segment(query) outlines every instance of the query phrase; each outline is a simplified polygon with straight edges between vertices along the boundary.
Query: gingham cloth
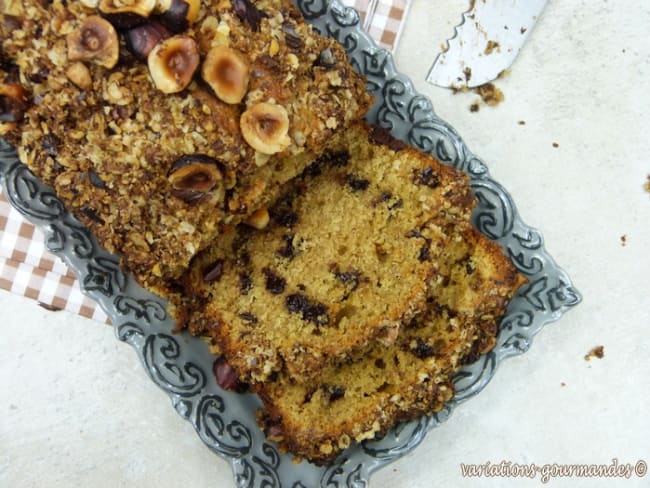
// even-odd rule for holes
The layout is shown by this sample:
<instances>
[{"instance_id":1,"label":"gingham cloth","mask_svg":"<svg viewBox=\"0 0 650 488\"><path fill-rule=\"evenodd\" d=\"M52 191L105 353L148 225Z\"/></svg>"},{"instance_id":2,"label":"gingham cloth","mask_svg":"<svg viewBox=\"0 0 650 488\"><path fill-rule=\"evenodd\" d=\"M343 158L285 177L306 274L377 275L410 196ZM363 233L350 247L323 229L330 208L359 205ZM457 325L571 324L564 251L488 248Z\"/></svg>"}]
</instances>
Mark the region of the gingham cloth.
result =
<instances>
[{"instance_id":1,"label":"gingham cloth","mask_svg":"<svg viewBox=\"0 0 650 488\"><path fill-rule=\"evenodd\" d=\"M103 322L108 322L108 318L95 302L84 296L74 275L61 261L46 250L42 232L26 221L8 202L0 189L0 288L36 300L47 309L62 309ZM411 0L343 0L344 4L357 8L361 14L363 24L371 36L384 48L394 49L398 42Z\"/></svg>"}]
</instances>

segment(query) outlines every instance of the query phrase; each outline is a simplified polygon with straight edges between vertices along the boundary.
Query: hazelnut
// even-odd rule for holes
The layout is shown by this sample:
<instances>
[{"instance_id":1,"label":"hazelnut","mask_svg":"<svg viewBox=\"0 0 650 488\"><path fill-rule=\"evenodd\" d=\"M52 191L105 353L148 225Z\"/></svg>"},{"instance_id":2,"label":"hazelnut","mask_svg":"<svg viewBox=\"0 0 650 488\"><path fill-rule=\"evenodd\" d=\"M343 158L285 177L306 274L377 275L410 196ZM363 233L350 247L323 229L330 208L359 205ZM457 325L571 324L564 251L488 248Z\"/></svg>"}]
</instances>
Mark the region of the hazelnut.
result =
<instances>
[{"instance_id":1,"label":"hazelnut","mask_svg":"<svg viewBox=\"0 0 650 488\"><path fill-rule=\"evenodd\" d=\"M182 156L173 164L168 177L172 190L172 194L190 204L198 203L207 197L211 192L215 192L218 199L223 198L224 191L223 178L219 161L206 155L200 154Z\"/></svg>"},{"instance_id":2,"label":"hazelnut","mask_svg":"<svg viewBox=\"0 0 650 488\"><path fill-rule=\"evenodd\" d=\"M23 119L24 114L28 107L28 99L26 90L22 85L15 83L0 83L0 123L10 123L19 122Z\"/></svg>"},{"instance_id":3,"label":"hazelnut","mask_svg":"<svg viewBox=\"0 0 650 488\"><path fill-rule=\"evenodd\" d=\"M200 6L200 0L158 0L155 11L159 14L161 22L172 32L177 33L187 30L191 24L197 20Z\"/></svg>"},{"instance_id":4,"label":"hazelnut","mask_svg":"<svg viewBox=\"0 0 650 488\"><path fill-rule=\"evenodd\" d=\"M156 0L100 0L98 7L101 14L112 24L119 29L130 29L145 22L153 11L156 4Z\"/></svg>"},{"instance_id":5,"label":"hazelnut","mask_svg":"<svg viewBox=\"0 0 650 488\"><path fill-rule=\"evenodd\" d=\"M67 39L68 57L70 61L78 61L82 60L91 61L99 65L110 69L114 67L117 63L119 55L119 43L117 33L114 27L106 20L98 16L88 16L78 29L68 35Z\"/></svg>"},{"instance_id":6,"label":"hazelnut","mask_svg":"<svg viewBox=\"0 0 650 488\"><path fill-rule=\"evenodd\" d=\"M132 54L141 60L146 60L152 49L161 41L171 36L171 34L165 26L159 22L155 21L151 21L126 31L125 36L126 46Z\"/></svg>"},{"instance_id":7,"label":"hazelnut","mask_svg":"<svg viewBox=\"0 0 650 488\"><path fill-rule=\"evenodd\" d=\"M166 93L178 93L189 85L200 61L197 45L192 38L185 36L174 36L159 43L152 49L147 58L149 71L157 88Z\"/></svg>"},{"instance_id":8,"label":"hazelnut","mask_svg":"<svg viewBox=\"0 0 650 488\"><path fill-rule=\"evenodd\" d=\"M263 102L254 105L243 113L240 119L240 126L242 135L248 144L256 150L265 154L274 154L282 151L288 147L291 141L288 135L289 123L288 115L285 108L278 104Z\"/></svg>"},{"instance_id":9,"label":"hazelnut","mask_svg":"<svg viewBox=\"0 0 650 488\"><path fill-rule=\"evenodd\" d=\"M66 70L66 75L68 79L78 87L84 90L89 90L92 86L92 81L90 72L86 65L79 61L70 65Z\"/></svg>"},{"instance_id":10,"label":"hazelnut","mask_svg":"<svg viewBox=\"0 0 650 488\"><path fill-rule=\"evenodd\" d=\"M237 51L225 46L216 46L209 51L204 61L201 73L203 78L210 86L214 91L218 98L227 103L234 104L240 103L247 92L249 80L249 69L247 63Z\"/></svg>"},{"instance_id":11,"label":"hazelnut","mask_svg":"<svg viewBox=\"0 0 650 488\"><path fill-rule=\"evenodd\" d=\"M268 210L265 208L260 208L254 212L246 219L245 223L251 227L260 230L266 228L270 220L270 216Z\"/></svg>"}]
</instances>

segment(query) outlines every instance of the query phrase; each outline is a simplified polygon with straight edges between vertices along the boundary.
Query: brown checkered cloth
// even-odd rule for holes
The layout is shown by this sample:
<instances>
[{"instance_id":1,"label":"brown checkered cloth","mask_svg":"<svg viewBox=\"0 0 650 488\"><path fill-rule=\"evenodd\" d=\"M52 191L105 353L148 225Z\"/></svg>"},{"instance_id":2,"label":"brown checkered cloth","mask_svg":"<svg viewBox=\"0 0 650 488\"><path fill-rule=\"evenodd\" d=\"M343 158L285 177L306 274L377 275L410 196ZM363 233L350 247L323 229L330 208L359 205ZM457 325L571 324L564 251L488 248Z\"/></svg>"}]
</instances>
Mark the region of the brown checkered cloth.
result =
<instances>
[{"instance_id":1,"label":"brown checkered cloth","mask_svg":"<svg viewBox=\"0 0 650 488\"><path fill-rule=\"evenodd\" d=\"M82 294L79 284L74 275L61 261L46 250L42 232L26 221L8 202L0 189L0 288L36 300L46 309L64 309L103 322L108 322L107 316L94 302ZM398 42L411 0L343 0L344 4L357 8L361 13L363 25L372 37L384 48L394 49Z\"/></svg>"}]
</instances>

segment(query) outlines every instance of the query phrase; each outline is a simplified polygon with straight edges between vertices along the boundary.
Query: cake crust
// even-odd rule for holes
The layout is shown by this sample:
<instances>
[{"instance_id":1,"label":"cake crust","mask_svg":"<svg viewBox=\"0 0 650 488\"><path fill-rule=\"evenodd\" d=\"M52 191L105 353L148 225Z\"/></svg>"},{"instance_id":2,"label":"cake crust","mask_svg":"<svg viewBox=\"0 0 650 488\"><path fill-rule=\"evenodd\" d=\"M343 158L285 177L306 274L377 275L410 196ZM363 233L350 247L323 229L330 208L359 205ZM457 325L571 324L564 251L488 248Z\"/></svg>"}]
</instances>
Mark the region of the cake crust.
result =
<instances>
[{"instance_id":1,"label":"cake crust","mask_svg":"<svg viewBox=\"0 0 650 488\"><path fill-rule=\"evenodd\" d=\"M124 266L144 285L164 292L183 271L193 256L217 236L222 222L237 222L274 198L282 184L294 177L318 154L324 142L364 114L372 99L365 91L365 80L353 71L340 44L316 34L289 0L260 0L254 3L217 0L202 0L193 20L178 32L170 32L165 16L153 13L144 24L129 28L82 2L23 0L5 0L0 13L0 105L1 109L0 134L17 146L20 158L41 180L53 187L68 209L84 222L107 250L120 253ZM163 33L156 47L166 43L185 56L184 46L191 45L199 64L185 89L171 93L156 78L155 62L140 59L132 37L133 30L144 28ZM85 39L106 44L117 56L114 62L102 56L84 57ZM254 148L246 134L259 129L241 116L246 112L266 128L286 119L287 126L258 136ZM238 103L212 82L213 74L244 88L245 93ZM210 66L208 54L216 50L227 53ZM118 41L104 41L111 28ZM257 12L257 18L242 10L243 5ZM213 73L200 74L207 65ZM188 158L200 161L189 166Z\"/></svg>"}]
</instances>

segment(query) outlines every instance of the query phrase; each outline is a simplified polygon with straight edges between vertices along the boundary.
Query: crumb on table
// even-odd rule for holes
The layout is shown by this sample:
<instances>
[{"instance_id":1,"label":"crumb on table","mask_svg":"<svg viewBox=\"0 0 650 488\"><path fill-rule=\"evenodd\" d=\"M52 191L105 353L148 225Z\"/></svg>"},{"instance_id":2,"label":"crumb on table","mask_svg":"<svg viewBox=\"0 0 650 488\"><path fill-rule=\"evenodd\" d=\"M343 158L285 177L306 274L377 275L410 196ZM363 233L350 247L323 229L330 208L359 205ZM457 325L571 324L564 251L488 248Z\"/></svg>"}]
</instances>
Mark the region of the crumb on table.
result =
<instances>
[{"instance_id":1,"label":"crumb on table","mask_svg":"<svg viewBox=\"0 0 650 488\"><path fill-rule=\"evenodd\" d=\"M553 142L552 145L554 148L558 148L559 146L560 145L556 142Z\"/></svg>"},{"instance_id":2,"label":"crumb on table","mask_svg":"<svg viewBox=\"0 0 650 488\"><path fill-rule=\"evenodd\" d=\"M625 247L627 243L627 236L628 235L624 234L620 236L620 238L621 246Z\"/></svg>"},{"instance_id":3,"label":"crumb on table","mask_svg":"<svg viewBox=\"0 0 650 488\"><path fill-rule=\"evenodd\" d=\"M469 108L470 112L478 112L480 109L480 105L478 101L472 103Z\"/></svg>"},{"instance_id":4,"label":"crumb on table","mask_svg":"<svg viewBox=\"0 0 650 488\"><path fill-rule=\"evenodd\" d=\"M497 87L492 83L488 83L476 87L472 90L477 94L478 94L485 103L490 106L495 106L502 102L505 98L503 92Z\"/></svg>"},{"instance_id":5,"label":"crumb on table","mask_svg":"<svg viewBox=\"0 0 650 488\"><path fill-rule=\"evenodd\" d=\"M600 359L604 358L604 346L600 345L601 346L596 346L591 349L584 357L585 361L589 361L594 357Z\"/></svg>"}]
</instances>

